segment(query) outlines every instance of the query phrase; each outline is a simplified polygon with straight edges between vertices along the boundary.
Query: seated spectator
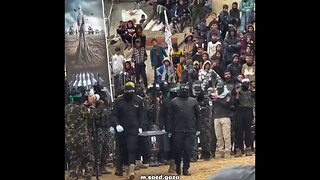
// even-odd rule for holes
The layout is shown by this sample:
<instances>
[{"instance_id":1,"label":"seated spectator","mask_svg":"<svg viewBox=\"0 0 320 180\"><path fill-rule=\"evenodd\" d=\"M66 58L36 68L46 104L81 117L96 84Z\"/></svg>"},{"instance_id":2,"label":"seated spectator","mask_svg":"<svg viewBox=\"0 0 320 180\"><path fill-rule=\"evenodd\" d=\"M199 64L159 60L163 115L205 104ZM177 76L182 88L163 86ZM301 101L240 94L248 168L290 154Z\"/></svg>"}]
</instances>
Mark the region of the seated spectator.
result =
<instances>
[{"instance_id":1,"label":"seated spectator","mask_svg":"<svg viewBox=\"0 0 320 180\"><path fill-rule=\"evenodd\" d=\"M172 68L170 60L167 58L166 57L163 61L163 65L156 69L157 77L156 83L159 84L162 82L173 83L174 71L174 69Z\"/></svg>"}]
</instances>

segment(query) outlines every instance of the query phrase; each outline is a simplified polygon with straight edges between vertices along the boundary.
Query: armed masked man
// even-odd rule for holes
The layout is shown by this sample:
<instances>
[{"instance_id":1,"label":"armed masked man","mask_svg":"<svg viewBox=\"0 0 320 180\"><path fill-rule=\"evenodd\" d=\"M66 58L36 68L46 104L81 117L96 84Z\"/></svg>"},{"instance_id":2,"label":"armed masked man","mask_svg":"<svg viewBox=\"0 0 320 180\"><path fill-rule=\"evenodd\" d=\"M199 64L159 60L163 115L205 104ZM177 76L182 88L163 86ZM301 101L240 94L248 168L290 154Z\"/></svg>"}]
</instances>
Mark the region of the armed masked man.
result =
<instances>
[{"instance_id":1,"label":"armed masked man","mask_svg":"<svg viewBox=\"0 0 320 180\"><path fill-rule=\"evenodd\" d=\"M121 164L120 165L124 164L129 166L129 171L128 178L131 180L135 178L135 162L138 151L138 133L142 131L142 124L144 116L143 111L143 99L139 96L135 94L135 85L132 81L125 84L123 95L120 95L114 102L114 107L111 113L112 119L112 123L116 130L116 143L119 144Z\"/></svg>"}]
</instances>

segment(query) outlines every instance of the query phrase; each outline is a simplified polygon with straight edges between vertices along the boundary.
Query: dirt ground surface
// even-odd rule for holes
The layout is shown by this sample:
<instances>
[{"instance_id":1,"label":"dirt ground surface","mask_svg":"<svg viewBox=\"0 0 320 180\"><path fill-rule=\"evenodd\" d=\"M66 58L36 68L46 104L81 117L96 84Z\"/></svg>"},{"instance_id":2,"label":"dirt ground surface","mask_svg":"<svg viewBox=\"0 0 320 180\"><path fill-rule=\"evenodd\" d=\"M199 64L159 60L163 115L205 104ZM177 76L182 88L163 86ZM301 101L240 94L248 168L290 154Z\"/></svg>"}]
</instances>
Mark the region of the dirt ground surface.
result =
<instances>
[{"instance_id":1,"label":"dirt ground surface","mask_svg":"<svg viewBox=\"0 0 320 180\"><path fill-rule=\"evenodd\" d=\"M213 159L209 161L203 161L201 160L197 162L191 163L190 168L190 173L193 175L189 176L180 176L180 180L205 180L216 172L224 168L235 165L241 164L246 165L250 165L248 164L254 165L255 163L255 156L247 156L249 157L234 158L234 157L226 159L227 158L221 158ZM142 175L146 176L151 175L177 175L174 173L168 173L167 171L169 166L162 165L164 166L154 167L150 167L147 169L137 170L136 172L136 176L135 180L140 180L140 176ZM127 178L126 176L120 177L114 175L114 173L112 174L104 175L99 178L101 180L126 180ZM91 178L95 180L95 177Z\"/></svg>"}]
</instances>

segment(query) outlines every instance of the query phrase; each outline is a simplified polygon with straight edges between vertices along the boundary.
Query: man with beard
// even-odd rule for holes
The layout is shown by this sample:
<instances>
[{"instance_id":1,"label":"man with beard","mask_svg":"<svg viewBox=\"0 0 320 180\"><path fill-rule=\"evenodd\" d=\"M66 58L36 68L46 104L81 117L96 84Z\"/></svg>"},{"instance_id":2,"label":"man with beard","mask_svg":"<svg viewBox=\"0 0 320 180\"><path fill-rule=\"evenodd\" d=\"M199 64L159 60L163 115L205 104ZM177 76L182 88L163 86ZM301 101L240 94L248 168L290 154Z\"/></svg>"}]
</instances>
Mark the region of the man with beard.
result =
<instances>
[{"instance_id":1,"label":"man with beard","mask_svg":"<svg viewBox=\"0 0 320 180\"><path fill-rule=\"evenodd\" d=\"M122 164L129 165L128 178L131 180L135 178L135 162L138 151L138 133L142 133L142 124L144 116L143 111L143 99L135 94L135 84L132 82L127 82L124 88L124 93L115 99L114 103L114 107L111 113L112 123L116 130L116 143L119 144L120 155L121 163L117 164L118 166L122 166ZM122 167L117 167L118 171Z\"/></svg>"},{"instance_id":2,"label":"man with beard","mask_svg":"<svg viewBox=\"0 0 320 180\"><path fill-rule=\"evenodd\" d=\"M231 97L230 93L226 87L222 84L218 84L216 89L213 94L212 92L213 102L213 111L214 123L215 131L217 139L217 149L216 158L218 154L220 158L229 157L230 157L231 153L231 124L230 115Z\"/></svg>"},{"instance_id":3,"label":"man with beard","mask_svg":"<svg viewBox=\"0 0 320 180\"><path fill-rule=\"evenodd\" d=\"M245 58L246 62L246 63L242 65L242 68L241 73L244 74L245 78L248 78L250 82L251 81L255 79L255 70L254 55L252 53L248 53Z\"/></svg>"},{"instance_id":4,"label":"man with beard","mask_svg":"<svg viewBox=\"0 0 320 180\"><path fill-rule=\"evenodd\" d=\"M183 153L183 175L190 176L189 170L190 166L190 158L192 154L193 145L195 144L196 136L196 131L198 130L200 117L200 108L198 103L196 99L189 97L189 84L181 84L180 88L180 92L179 96L173 99L171 103L171 106L168 113L168 132L172 134L174 146L175 157L176 169L176 173L181 176L181 157Z\"/></svg>"},{"instance_id":5,"label":"man with beard","mask_svg":"<svg viewBox=\"0 0 320 180\"><path fill-rule=\"evenodd\" d=\"M231 129L231 154L234 155L235 135L235 108L233 104L234 103L234 99L236 95L235 87L235 82L232 76L230 71L226 70L224 74L224 76L225 82L224 80L225 85L227 88L230 93L231 91L231 102L230 111Z\"/></svg>"},{"instance_id":6,"label":"man with beard","mask_svg":"<svg viewBox=\"0 0 320 180\"><path fill-rule=\"evenodd\" d=\"M92 174L91 168L93 164L93 160L91 152L92 146L88 132L88 121L91 117L92 113L91 113L89 108L85 107L82 103L83 103L83 99L81 91L75 91L70 94L70 101L72 102L65 107L65 126L66 136L65 134L66 147L70 155L70 175L72 179L78 179L81 175L86 179L91 179L91 172ZM84 169L84 175L82 170Z\"/></svg>"}]
</instances>

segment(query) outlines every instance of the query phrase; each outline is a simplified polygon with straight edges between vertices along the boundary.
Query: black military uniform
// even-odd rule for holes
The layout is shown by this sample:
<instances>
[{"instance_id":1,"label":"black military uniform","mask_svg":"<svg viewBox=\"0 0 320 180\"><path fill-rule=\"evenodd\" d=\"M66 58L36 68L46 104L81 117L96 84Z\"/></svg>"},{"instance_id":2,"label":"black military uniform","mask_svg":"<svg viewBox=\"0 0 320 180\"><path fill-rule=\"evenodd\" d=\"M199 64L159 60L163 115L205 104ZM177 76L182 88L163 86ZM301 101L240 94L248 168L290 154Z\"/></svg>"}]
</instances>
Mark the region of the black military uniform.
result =
<instances>
[{"instance_id":1,"label":"black military uniform","mask_svg":"<svg viewBox=\"0 0 320 180\"><path fill-rule=\"evenodd\" d=\"M134 178L135 174L134 173L135 166L135 162L138 151L138 136L139 130L142 126L143 118L144 118L143 111L143 99L134 93L134 86L135 86L132 82L128 82L125 87L124 94L119 96L114 103L114 107L111 114L112 118L112 123L116 130L116 141L119 145L120 153L121 164L119 165L125 164L129 165L129 173L130 179ZM123 167L117 167L117 169L121 169Z\"/></svg>"},{"instance_id":2,"label":"black military uniform","mask_svg":"<svg viewBox=\"0 0 320 180\"><path fill-rule=\"evenodd\" d=\"M164 130L168 132L169 131L168 126L168 114L171 104L172 99L173 99L177 96L179 88L179 84L177 84L169 89L169 97L165 97L163 100L163 102L160 107L159 118L159 126L160 130ZM169 136L170 150L167 154L167 158L169 161L169 166L170 164L168 171L170 173L172 173L176 172L176 167L174 158L174 154L173 147L174 147L173 138Z\"/></svg>"},{"instance_id":3,"label":"black military uniform","mask_svg":"<svg viewBox=\"0 0 320 180\"><path fill-rule=\"evenodd\" d=\"M190 157L192 156L192 152L193 144L195 144L196 132L199 126L200 114L200 108L198 103L196 99L189 97L189 85L183 84L180 88L179 96L173 99L168 113L168 127L168 131L172 133L173 141L175 145L174 147L176 168L176 173L181 176L181 156L183 152L183 175L190 175L188 170L190 166Z\"/></svg>"},{"instance_id":4,"label":"black military uniform","mask_svg":"<svg viewBox=\"0 0 320 180\"><path fill-rule=\"evenodd\" d=\"M210 97L207 96L206 97L202 91L197 97L197 100L200 106L200 110L201 114L202 122L200 125L200 144L202 149L201 156L201 160L202 158L205 160L210 160L210 155L211 139L212 125L211 127L212 121L212 105L213 105Z\"/></svg>"}]
</instances>

